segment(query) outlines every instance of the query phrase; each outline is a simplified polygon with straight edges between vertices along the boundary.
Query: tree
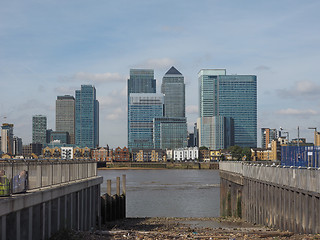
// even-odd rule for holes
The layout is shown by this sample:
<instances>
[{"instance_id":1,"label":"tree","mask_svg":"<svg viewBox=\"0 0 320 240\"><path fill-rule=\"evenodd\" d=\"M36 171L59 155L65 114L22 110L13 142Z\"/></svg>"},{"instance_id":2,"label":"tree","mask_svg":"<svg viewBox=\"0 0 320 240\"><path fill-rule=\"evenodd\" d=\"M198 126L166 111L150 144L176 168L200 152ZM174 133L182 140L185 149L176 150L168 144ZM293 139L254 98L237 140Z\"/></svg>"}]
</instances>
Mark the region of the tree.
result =
<instances>
[{"instance_id":1,"label":"tree","mask_svg":"<svg viewBox=\"0 0 320 240\"><path fill-rule=\"evenodd\" d=\"M240 146L234 145L236 146L231 146L228 150L231 152L232 158L236 160L240 160L242 156L242 148Z\"/></svg>"},{"instance_id":2,"label":"tree","mask_svg":"<svg viewBox=\"0 0 320 240\"><path fill-rule=\"evenodd\" d=\"M246 147L242 149L242 154L241 152L242 157L246 156L246 160L245 158L246 161L251 161L251 149L248 147Z\"/></svg>"},{"instance_id":3,"label":"tree","mask_svg":"<svg viewBox=\"0 0 320 240\"><path fill-rule=\"evenodd\" d=\"M202 146L198 149L201 150L208 150L208 148L206 146Z\"/></svg>"}]
</instances>

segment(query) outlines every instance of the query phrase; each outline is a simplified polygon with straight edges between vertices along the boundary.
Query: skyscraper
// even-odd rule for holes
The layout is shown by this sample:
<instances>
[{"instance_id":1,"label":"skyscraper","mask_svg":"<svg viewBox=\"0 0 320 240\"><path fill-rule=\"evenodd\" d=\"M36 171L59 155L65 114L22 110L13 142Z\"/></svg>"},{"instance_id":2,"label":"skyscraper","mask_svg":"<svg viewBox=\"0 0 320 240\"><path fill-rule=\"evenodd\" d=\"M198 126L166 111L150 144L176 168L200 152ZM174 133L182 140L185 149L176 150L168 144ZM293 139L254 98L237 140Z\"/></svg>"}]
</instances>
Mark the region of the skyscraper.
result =
<instances>
[{"instance_id":1,"label":"skyscraper","mask_svg":"<svg viewBox=\"0 0 320 240\"><path fill-rule=\"evenodd\" d=\"M75 144L75 100L73 96L66 95L64 96L58 96L56 102L56 131L59 132L68 132L69 136L68 142L71 144Z\"/></svg>"},{"instance_id":2,"label":"skyscraper","mask_svg":"<svg viewBox=\"0 0 320 240\"><path fill-rule=\"evenodd\" d=\"M164 116L167 117L185 117L185 89L184 78L182 74L174 67L172 66L166 73L163 78L162 81L161 91L164 95Z\"/></svg>"},{"instance_id":3,"label":"skyscraper","mask_svg":"<svg viewBox=\"0 0 320 240\"><path fill-rule=\"evenodd\" d=\"M75 95L76 95L75 100L75 141L76 145L83 147L96 148L99 144L99 103L96 99L96 90L94 86L90 85L81 85L81 90L76 90Z\"/></svg>"},{"instance_id":4,"label":"skyscraper","mask_svg":"<svg viewBox=\"0 0 320 240\"><path fill-rule=\"evenodd\" d=\"M185 118L173 118L159 117L153 119L153 140L155 149L169 149L182 148L187 147L187 124Z\"/></svg>"},{"instance_id":5,"label":"skyscraper","mask_svg":"<svg viewBox=\"0 0 320 240\"><path fill-rule=\"evenodd\" d=\"M128 145L129 149L133 149L131 148L139 145L134 143L134 140L137 144L138 142L139 141L135 138L140 134L133 133L133 132L135 128L133 125L134 124L130 121L137 121L132 118L132 115L137 114L135 113L136 109L132 110L130 109L131 105L136 105L136 103L131 104L130 100L131 98L131 94L134 93L156 93L156 81L154 78L154 70L152 69L130 69L130 77L127 82L127 87L128 95L127 93L128 101L128 127L127 125L128 133ZM153 143L152 142L148 144L152 145Z\"/></svg>"},{"instance_id":6,"label":"skyscraper","mask_svg":"<svg viewBox=\"0 0 320 240\"><path fill-rule=\"evenodd\" d=\"M33 115L32 126L32 143L35 143L46 144L46 139L47 121L47 117L42 115L35 115L34 117Z\"/></svg>"},{"instance_id":7,"label":"skyscraper","mask_svg":"<svg viewBox=\"0 0 320 240\"><path fill-rule=\"evenodd\" d=\"M149 149L153 148L153 119L159 117L163 117L163 94L149 93L131 93L129 98L128 117L128 145L129 149Z\"/></svg>"},{"instance_id":8,"label":"skyscraper","mask_svg":"<svg viewBox=\"0 0 320 240\"><path fill-rule=\"evenodd\" d=\"M169 149L182 148L187 146L187 125L185 115L185 90L184 77L176 68L172 66L165 74L162 80L161 91L164 95L164 117L160 118L156 118L154 121L154 148Z\"/></svg>"},{"instance_id":9,"label":"skyscraper","mask_svg":"<svg viewBox=\"0 0 320 240\"><path fill-rule=\"evenodd\" d=\"M257 80L256 76L250 75L226 75L226 69L203 69L198 74L199 78L200 100L200 125L202 117L208 117L221 116L227 118L227 131L231 131L228 135L232 137L234 136L234 144L243 147L256 147L257 143ZM200 127L200 138L204 138L208 132L201 130L201 125ZM215 129L213 133L215 135L220 135ZM232 143L233 139L228 141ZM224 132L224 137L227 137Z\"/></svg>"},{"instance_id":10,"label":"skyscraper","mask_svg":"<svg viewBox=\"0 0 320 240\"><path fill-rule=\"evenodd\" d=\"M154 78L154 70L152 69L130 69L130 77L128 80L128 99L130 93L156 93L156 81Z\"/></svg>"},{"instance_id":11,"label":"skyscraper","mask_svg":"<svg viewBox=\"0 0 320 240\"><path fill-rule=\"evenodd\" d=\"M13 147L13 126L14 126L13 124L3 123L1 129L1 149L0 149L3 153L7 153L12 155L16 155L15 154Z\"/></svg>"}]
</instances>

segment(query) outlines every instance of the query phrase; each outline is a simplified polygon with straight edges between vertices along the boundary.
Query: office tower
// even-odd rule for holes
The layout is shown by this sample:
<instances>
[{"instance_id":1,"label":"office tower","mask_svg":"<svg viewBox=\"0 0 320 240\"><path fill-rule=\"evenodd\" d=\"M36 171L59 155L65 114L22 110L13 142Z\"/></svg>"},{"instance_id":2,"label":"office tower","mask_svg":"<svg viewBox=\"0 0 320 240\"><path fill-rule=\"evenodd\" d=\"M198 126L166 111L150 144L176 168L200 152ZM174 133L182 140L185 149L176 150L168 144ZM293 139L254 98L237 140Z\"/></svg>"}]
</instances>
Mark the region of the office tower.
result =
<instances>
[{"instance_id":1,"label":"office tower","mask_svg":"<svg viewBox=\"0 0 320 240\"><path fill-rule=\"evenodd\" d=\"M153 123L153 140L155 149L171 149L187 147L187 124L185 118L175 118L157 117L159 118L154 118Z\"/></svg>"},{"instance_id":2,"label":"office tower","mask_svg":"<svg viewBox=\"0 0 320 240\"><path fill-rule=\"evenodd\" d=\"M68 143L73 144L75 144L75 100L73 96L66 95L64 96L58 96L56 102L56 131L59 132L68 132L69 136Z\"/></svg>"},{"instance_id":3,"label":"office tower","mask_svg":"<svg viewBox=\"0 0 320 240\"><path fill-rule=\"evenodd\" d=\"M129 149L142 149L153 148L153 119L159 117L163 117L163 94L149 93L131 93L128 100L129 104L128 109L128 145Z\"/></svg>"},{"instance_id":4,"label":"office tower","mask_svg":"<svg viewBox=\"0 0 320 240\"><path fill-rule=\"evenodd\" d=\"M1 152L9 154L14 155L13 148L13 124L3 123L1 129Z\"/></svg>"},{"instance_id":5,"label":"office tower","mask_svg":"<svg viewBox=\"0 0 320 240\"><path fill-rule=\"evenodd\" d=\"M130 69L130 77L128 80L128 99L130 93L156 93L156 81L154 78L154 70L152 69Z\"/></svg>"},{"instance_id":6,"label":"office tower","mask_svg":"<svg viewBox=\"0 0 320 240\"><path fill-rule=\"evenodd\" d=\"M167 117L185 117L185 89L184 78L182 74L174 67L172 66L166 73L163 78L162 82L161 91L164 95L164 116Z\"/></svg>"},{"instance_id":7,"label":"office tower","mask_svg":"<svg viewBox=\"0 0 320 240\"><path fill-rule=\"evenodd\" d=\"M131 140L134 134L130 132L132 128L130 122L130 105L131 107L130 98L131 100L130 94L135 93L156 93L156 81L154 78L154 70L152 69L130 69L130 77L127 82L127 86L128 108L128 124L127 128L128 132L128 145L130 150L131 150L130 146L134 146L132 141Z\"/></svg>"},{"instance_id":8,"label":"office tower","mask_svg":"<svg viewBox=\"0 0 320 240\"><path fill-rule=\"evenodd\" d=\"M226 75L226 70L222 69L203 69L198 73L199 79L200 93L200 119L199 123L201 124L201 118L219 116L226 117L228 122L232 121L231 118L233 119L233 124L228 124L230 128L229 131L234 132L228 135L230 136L234 136L234 143L232 138L229 142L242 147L256 147L257 143L257 80L256 76L250 75ZM209 132L202 131L200 125L200 139L204 137ZM217 135L218 133L214 130L213 134ZM225 146L226 149L229 146Z\"/></svg>"},{"instance_id":9,"label":"office tower","mask_svg":"<svg viewBox=\"0 0 320 240\"><path fill-rule=\"evenodd\" d=\"M32 126L32 143L35 143L46 144L46 139L47 121L47 117L42 115L35 115L34 117L33 115Z\"/></svg>"},{"instance_id":10,"label":"office tower","mask_svg":"<svg viewBox=\"0 0 320 240\"><path fill-rule=\"evenodd\" d=\"M155 119L154 126L154 148L169 149L182 148L187 146L187 125L185 115L185 90L184 77L175 67L171 67L164 76L162 80L161 91L164 95L164 117Z\"/></svg>"},{"instance_id":11,"label":"office tower","mask_svg":"<svg viewBox=\"0 0 320 240\"><path fill-rule=\"evenodd\" d=\"M18 137L14 136L16 137L13 137L13 155L18 156L18 155L22 155L22 139Z\"/></svg>"},{"instance_id":12,"label":"office tower","mask_svg":"<svg viewBox=\"0 0 320 240\"><path fill-rule=\"evenodd\" d=\"M269 144L271 144L272 140L276 140L277 138L277 130L275 129L265 128L261 128L261 148L269 148Z\"/></svg>"},{"instance_id":13,"label":"office tower","mask_svg":"<svg viewBox=\"0 0 320 240\"><path fill-rule=\"evenodd\" d=\"M230 146L234 145L233 140L234 138L233 133L234 135L233 127L234 123L232 118L228 117L218 116L211 117L205 117L199 118L199 125L201 130L199 134L200 134L200 139L199 146L205 146L213 150L216 150L228 148Z\"/></svg>"},{"instance_id":14,"label":"office tower","mask_svg":"<svg viewBox=\"0 0 320 240\"><path fill-rule=\"evenodd\" d=\"M94 86L90 85L81 85L81 90L76 90L75 95L75 142L78 146L83 147L96 148L99 144L99 103L96 99L96 90Z\"/></svg>"}]
</instances>

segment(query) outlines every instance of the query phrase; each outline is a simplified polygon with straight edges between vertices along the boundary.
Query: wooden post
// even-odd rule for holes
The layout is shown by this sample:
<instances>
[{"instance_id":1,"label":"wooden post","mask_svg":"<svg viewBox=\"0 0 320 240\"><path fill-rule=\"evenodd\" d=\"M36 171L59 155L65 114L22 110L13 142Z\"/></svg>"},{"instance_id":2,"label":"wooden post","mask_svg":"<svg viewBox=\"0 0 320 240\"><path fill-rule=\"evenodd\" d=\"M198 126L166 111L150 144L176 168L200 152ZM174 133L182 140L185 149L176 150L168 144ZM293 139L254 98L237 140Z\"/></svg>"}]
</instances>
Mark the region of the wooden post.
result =
<instances>
[{"instance_id":1,"label":"wooden post","mask_svg":"<svg viewBox=\"0 0 320 240\"><path fill-rule=\"evenodd\" d=\"M112 204L111 187L111 180L107 180L107 186L106 203L106 221L111 221L112 219Z\"/></svg>"},{"instance_id":2,"label":"wooden post","mask_svg":"<svg viewBox=\"0 0 320 240\"><path fill-rule=\"evenodd\" d=\"M122 200L122 218L126 218L126 175L122 175L122 196L123 194L122 198L123 202Z\"/></svg>"},{"instance_id":3,"label":"wooden post","mask_svg":"<svg viewBox=\"0 0 320 240\"><path fill-rule=\"evenodd\" d=\"M121 213L122 213L121 209L121 205L120 190L120 177L117 177L116 180L116 210L115 208L116 212L116 219L120 219L121 217Z\"/></svg>"}]
</instances>

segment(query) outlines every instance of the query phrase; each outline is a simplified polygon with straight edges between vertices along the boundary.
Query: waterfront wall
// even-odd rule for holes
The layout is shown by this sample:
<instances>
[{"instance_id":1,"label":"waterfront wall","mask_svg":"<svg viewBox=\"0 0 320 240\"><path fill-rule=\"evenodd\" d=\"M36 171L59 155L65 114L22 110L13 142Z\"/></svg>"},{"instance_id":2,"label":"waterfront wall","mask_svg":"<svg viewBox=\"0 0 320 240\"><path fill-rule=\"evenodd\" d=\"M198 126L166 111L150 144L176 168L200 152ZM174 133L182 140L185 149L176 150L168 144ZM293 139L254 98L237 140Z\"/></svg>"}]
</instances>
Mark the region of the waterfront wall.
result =
<instances>
[{"instance_id":1,"label":"waterfront wall","mask_svg":"<svg viewBox=\"0 0 320 240\"><path fill-rule=\"evenodd\" d=\"M7 178L12 182L13 176L22 171L27 171L29 176L29 180L24 191L17 194L11 191L11 196L0 197L0 239L18 239L48 239L56 232L62 229L89 230L95 229L101 218L100 199L100 185L102 182L102 177L96 176L96 162L90 161L60 161L2 161L0 164L0 170L5 170Z\"/></svg>"},{"instance_id":2,"label":"waterfront wall","mask_svg":"<svg viewBox=\"0 0 320 240\"><path fill-rule=\"evenodd\" d=\"M245 164L241 162L220 162L221 192L220 198L221 216L230 216L241 217L250 222L284 230L300 233L320 233L320 170L312 168L289 168L277 166L261 165Z\"/></svg>"}]
</instances>

